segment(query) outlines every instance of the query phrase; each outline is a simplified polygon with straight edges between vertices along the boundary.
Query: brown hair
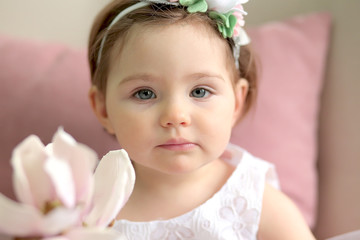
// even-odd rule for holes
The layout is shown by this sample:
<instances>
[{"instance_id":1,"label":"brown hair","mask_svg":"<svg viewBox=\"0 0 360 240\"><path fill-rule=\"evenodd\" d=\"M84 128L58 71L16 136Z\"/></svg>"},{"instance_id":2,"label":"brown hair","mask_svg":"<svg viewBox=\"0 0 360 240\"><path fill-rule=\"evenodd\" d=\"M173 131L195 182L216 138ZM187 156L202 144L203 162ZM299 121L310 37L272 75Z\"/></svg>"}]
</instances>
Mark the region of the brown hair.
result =
<instances>
[{"instance_id":1,"label":"brown hair","mask_svg":"<svg viewBox=\"0 0 360 240\"><path fill-rule=\"evenodd\" d=\"M216 21L209 18L206 13L188 13L185 8L162 4L153 4L133 11L125 16L108 30L108 27L114 18L122 11L128 7L140 1L137 0L114 0L105 7L99 14L95 20L90 34L88 54L88 58L90 66L92 84L96 86L99 90L106 94L106 87L109 69L111 65L111 53L114 48L119 42L124 40L131 27L135 24L150 24L154 25L163 24L173 24L181 21L190 22L199 22L212 28L218 34L220 38L228 42L229 48L229 54L233 60L232 51L234 43L232 39L224 39L218 30ZM233 63L230 69L233 69L234 78L234 82L244 77L249 83L249 90L245 100L243 112L246 113L250 108L256 99L257 87L257 81L256 66L253 54L249 45L241 47L239 62L239 70ZM106 33L106 40L103 47L101 55L101 62L97 63L100 45Z\"/></svg>"}]
</instances>

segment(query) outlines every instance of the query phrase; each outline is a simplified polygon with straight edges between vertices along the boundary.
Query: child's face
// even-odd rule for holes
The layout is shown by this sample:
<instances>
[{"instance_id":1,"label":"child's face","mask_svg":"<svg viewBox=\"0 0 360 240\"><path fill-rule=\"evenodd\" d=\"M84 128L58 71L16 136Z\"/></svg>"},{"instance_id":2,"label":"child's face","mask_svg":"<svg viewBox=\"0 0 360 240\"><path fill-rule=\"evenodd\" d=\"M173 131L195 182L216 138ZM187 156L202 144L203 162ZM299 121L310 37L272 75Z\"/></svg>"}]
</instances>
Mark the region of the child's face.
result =
<instances>
[{"instance_id":1,"label":"child's face","mask_svg":"<svg viewBox=\"0 0 360 240\"><path fill-rule=\"evenodd\" d=\"M108 131L115 134L120 144L129 154L134 163L165 173L183 173L193 171L218 158L223 152L229 140L232 127L237 118L242 106L246 85L243 81L236 85L238 96L235 96L230 71L226 66L229 62L226 50L226 43L213 33L195 25L181 24L164 27L148 27L136 26L131 29L130 34L119 55L114 58L108 80L105 100L101 97L101 93L93 89L94 104L98 117Z\"/></svg>"}]
</instances>

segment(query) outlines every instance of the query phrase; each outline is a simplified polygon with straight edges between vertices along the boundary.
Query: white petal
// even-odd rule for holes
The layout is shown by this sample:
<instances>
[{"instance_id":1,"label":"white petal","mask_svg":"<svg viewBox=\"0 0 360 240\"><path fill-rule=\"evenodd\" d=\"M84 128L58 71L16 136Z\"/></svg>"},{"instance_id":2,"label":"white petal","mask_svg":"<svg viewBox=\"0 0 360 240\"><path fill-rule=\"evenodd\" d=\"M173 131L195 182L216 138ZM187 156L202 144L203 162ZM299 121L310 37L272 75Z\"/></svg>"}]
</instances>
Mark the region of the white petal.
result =
<instances>
[{"instance_id":1,"label":"white petal","mask_svg":"<svg viewBox=\"0 0 360 240\"><path fill-rule=\"evenodd\" d=\"M90 228L78 228L80 229L75 229L66 234L67 237L71 240L100 240L98 239L105 240L126 240L125 236L119 232L116 231L111 229Z\"/></svg>"},{"instance_id":2,"label":"white petal","mask_svg":"<svg viewBox=\"0 0 360 240\"><path fill-rule=\"evenodd\" d=\"M14 149L12 159L11 161L14 172L13 179L15 192L19 201L41 208L47 200L52 199L54 194L50 180L44 170L44 165L46 161L47 157L43 144L37 136L32 135L27 138Z\"/></svg>"},{"instance_id":3,"label":"white petal","mask_svg":"<svg viewBox=\"0 0 360 240\"><path fill-rule=\"evenodd\" d=\"M210 10L214 10L221 13L226 13L228 12L237 5L237 0L207 0L208 5Z\"/></svg>"},{"instance_id":4,"label":"white petal","mask_svg":"<svg viewBox=\"0 0 360 240\"><path fill-rule=\"evenodd\" d=\"M71 169L68 163L55 158L49 158L45 165L45 169L49 176L52 180L54 189L55 189L58 198L67 208L71 208L75 207L75 191L74 182Z\"/></svg>"},{"instance_id":5,"label":"white petal","mask_svg":"<svg viewBox=\"0 0 360 240\"><path fill-rule=\"evenodd\" d=\"M248 2L248 0L207 0L208 6L210 10L214 10L221 13L227 13L232 10L233 10L233 8L240 4L243 4Z\"/></svg>"},{"instance_id":6,"label":"white petal","mask_svg":"<svg viewBox=\"0 0 360 240\"><path fill-rule=\"evenodd\" d=\"M125 150L119 150L117 151L112 151L103 157L95 172L95 181L94 206L92 210L85 220L86 223L91 226L107 226L116 216L120 210L127 201L133 189L135 180L135 173L131 162Z\"/></svg>"},{"instance_id":7,"label":"white petal","mask_svg":"<svg viewBox=\"0 0 360 240\"><path fill-rule=\"evenodd\" d=\"M32 226L40 222L41 222L41 215L36 208L32 206L23 204L13 201L0 193L0 207L1 211L0 216L0 232L8 235L17 236L31 235L33 232Z\"/></svg>"},{"instance_id":8,"label":"white petal","mask_svg":"<svg viewBox=\"0 0 360 240\"><path fill-rule=\"evenodd\" d=\"M32 206L15 202L5 197L4 195L0 194L0 207L1 211L0 216L0 232L8 235L21 237L32 236L46 236L58 234L74 226L78 226L80 223L80 217L81 209L68 209L61 207L55 209L46 215L45 216Z\"/></svg>"},{"instance_id":9,"label":"white petal","mask_svg":"<svg viewBox=\"0 0 360 240\"><path fill-rule=\"evenodd\" d=\"M76 197L77 202L86 202L92 196L93 184L92 177L94 169L98 161L97 154L93 150L86 146L78 143L68 134L61 129L59 129L55 135L53 140L53 144L52 148L55 157L64 160L62 161L67 161L71 168L75 187Z\"/></svg>"}]
</instances>

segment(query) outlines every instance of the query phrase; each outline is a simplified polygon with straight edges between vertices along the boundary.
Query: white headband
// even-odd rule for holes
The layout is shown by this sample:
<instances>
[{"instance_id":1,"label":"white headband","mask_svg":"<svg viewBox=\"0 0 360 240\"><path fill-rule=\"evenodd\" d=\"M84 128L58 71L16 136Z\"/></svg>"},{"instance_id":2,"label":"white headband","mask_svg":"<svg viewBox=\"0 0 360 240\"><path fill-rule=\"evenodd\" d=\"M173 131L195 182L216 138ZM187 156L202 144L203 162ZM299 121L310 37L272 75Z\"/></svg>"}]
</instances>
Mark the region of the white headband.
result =
<instances>
[{"instance_id":1,"label":"white headband","mask_svg":"<svg viewBox=\"0 0 360 240\"><path fill-rule=\"evenodd\" d=\"M196 9L193 11L187 10L190 12L196 12L200 11L202 12L207 11L208 5L214 5L214 10L210 14L219 20L224 22L217 25L225 38L225 34L228 34L229 28L231 32L231 37L235 44L233 48L233 55L235 59L235 64L238 69L240 64L238 62L240 54L240 46L246 45L250 43L250 39L244 29L240 26L235 26L235 23L230 26L229 22L231 17L236 18L232 13L235 11L240 12L241 19L242 21L242 15L247 13L242 10L241 4L239 4L239 0L233 0L236 5L232 6L229 12L225 13L226 14L219 12L215 9L225 6L219 6L216 1L207 0L205 3L206 5L206 10L204 6L204 8L200 10ZM112 21L108 27L103 38L102 39L98 53L97 60L97 65L99 65L101 60L103 48L106 41L108 32L118 21L131 12L143 7L148 6L153 3L160 4L164 4L178 6L183 6L176 0L143 0L139 2L132 5L119 13ZM237 34L233 34L234 27L236 27ZM241 3L247 2L247 0L243 0ZM238 24L239 19L234 21ZM186 6L189 8L192 6Z\"/></svg>"}]
</instances>

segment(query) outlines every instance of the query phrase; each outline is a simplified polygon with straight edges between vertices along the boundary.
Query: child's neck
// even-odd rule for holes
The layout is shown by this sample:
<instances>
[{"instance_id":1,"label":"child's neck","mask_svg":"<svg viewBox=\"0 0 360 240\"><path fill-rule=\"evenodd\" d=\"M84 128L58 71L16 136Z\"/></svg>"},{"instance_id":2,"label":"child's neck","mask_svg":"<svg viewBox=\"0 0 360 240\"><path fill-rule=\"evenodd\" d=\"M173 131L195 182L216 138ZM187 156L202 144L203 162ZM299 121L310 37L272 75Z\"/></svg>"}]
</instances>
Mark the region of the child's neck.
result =
<instances>
[{"instance_id":1,"label":"child's neck","mask_svg":"<svg viewBox=\"0 0 360 240\"><path fill-rule=\"evenodd\" d=\"M118 217L134 221L147 221L159 219L167 219L181 215L197 207L213 196L224 184L232 173L234 168L221 160L216 160L190 173L172 175L159 173L144 167L136 166L136 173L137 177L134 190L132 195L122 211Z\"/></svg>"},{"instance_id":2,"label":"child's neck","mask_svg":"<svg viewBox=\"0 0 360 240\"><path fill-rule=\"evenodd\" d=\"M158 194L166 193L164 197L182 192L197 184L199 185L202 183L207 182L207 178L214 170L216 165L220 165L218 159L194 171L188 173L172 174L168 174L159 172L145 167L139 166L135 166L136 172L136 182L137 186L145 192L155 192Z\"/></svg>"}]
</instances>

